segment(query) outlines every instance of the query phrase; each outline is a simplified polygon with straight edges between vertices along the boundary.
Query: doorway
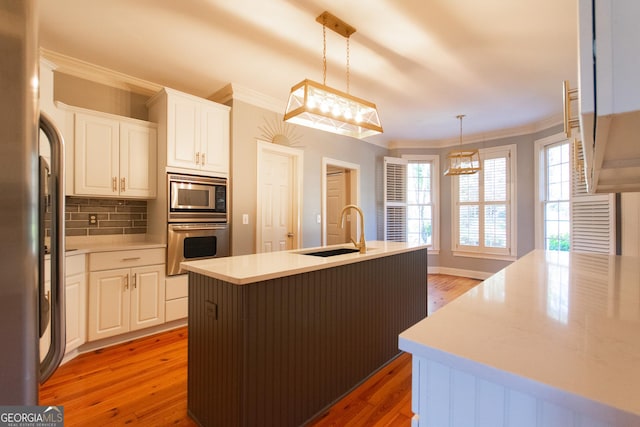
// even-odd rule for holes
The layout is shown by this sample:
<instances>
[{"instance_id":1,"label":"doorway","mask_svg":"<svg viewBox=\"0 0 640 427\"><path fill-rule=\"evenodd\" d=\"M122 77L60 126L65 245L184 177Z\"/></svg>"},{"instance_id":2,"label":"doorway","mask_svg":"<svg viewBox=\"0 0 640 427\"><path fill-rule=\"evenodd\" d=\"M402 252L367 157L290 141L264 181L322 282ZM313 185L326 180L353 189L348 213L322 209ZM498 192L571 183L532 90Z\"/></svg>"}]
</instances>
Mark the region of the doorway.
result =
<instances>
[{"instance_id":1,"label":"doorway","mask_svg":"<svg viewBox=\"0 0 640 427\"><path fill-rule=\"evenodd\" d=\"M302 200L301 192L302 186L303 152L297 149L273 144L268 142L258 141L257 154L257 206L256 253L295 249L301 246L301 212Z\"/></svg>"},{"instance_id":2,"label":"doorway","mask_svg":"<svg viewBox=\"0 0 640 427\"><path fill-rule=\"evenodd\" d=\"M329 245L347 243L352 239L357 240L360 224L350 221L350 218L355 218L354 211L348 212L344 228L341 227L340 214L343 207L348 204L358 204L360 199L360 165L328 158L322 158L322 210L321 239L322 245Z\"/></svg>"}]
</instances>

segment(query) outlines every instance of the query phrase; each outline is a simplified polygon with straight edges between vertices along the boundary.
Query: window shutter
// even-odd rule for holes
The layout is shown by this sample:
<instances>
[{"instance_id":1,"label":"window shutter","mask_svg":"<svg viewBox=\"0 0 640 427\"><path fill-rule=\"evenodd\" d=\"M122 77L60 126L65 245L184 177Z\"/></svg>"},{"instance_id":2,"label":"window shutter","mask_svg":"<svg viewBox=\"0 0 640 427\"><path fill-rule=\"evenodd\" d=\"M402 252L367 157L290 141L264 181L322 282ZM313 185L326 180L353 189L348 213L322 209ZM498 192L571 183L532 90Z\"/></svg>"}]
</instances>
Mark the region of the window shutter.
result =
<instances>
[{"instance_id":1,"label":"window shutter","mask_svg":"<svg viewBox=\"0 0 640 427\"><path fill-rule=\"evenodd\" d=\"M584 161L581 143L572 143L574 165L572 169L571 230L571 251L615 254L615 195L592 195L587 192L583 169Z\"/></svg>"},{"instance_id":2,"label":"window shutter","mask_svg":"<svg viewBox=\"0 0 640 427\"><path fill-rule=\"evenodd\" d=\"M406 200L407 186L407 160L390 157L384 157L384 232L385 240L396 241L406 241L406 214L407 204Z\"/></svg>"}]
</instances>

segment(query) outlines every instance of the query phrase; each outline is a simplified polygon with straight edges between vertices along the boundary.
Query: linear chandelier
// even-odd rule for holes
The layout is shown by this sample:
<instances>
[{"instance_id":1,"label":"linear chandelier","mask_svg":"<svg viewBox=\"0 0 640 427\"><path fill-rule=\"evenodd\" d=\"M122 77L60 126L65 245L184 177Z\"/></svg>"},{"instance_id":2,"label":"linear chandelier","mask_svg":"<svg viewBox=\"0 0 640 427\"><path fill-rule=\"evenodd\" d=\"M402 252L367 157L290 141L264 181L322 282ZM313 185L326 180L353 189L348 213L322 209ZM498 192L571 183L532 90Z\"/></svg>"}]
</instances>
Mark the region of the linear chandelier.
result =
<instances>
[{"instance_id":1,"label":"linear chandelier","mask_svg":"<svg viewBox=\"0 0 640 427\"><path fill-rule=\"evenodd\" d=\"M375 104L349 94L350 77L349 68L349 37L357 30L326 11L317 17L316 21L323 25L323 84L306 79L292 87L284 116L284 121L357 138L363 138L378 134L383 132ZM337 90L326 85L326 31L327 27L346 38L347 42L347 92Z\"/></svg>"},{"instance_id":2,"label":"linear chandelier","mask_svg":"<svg viewBox=\"0 0 640 427\"><path fill-rule=\"evenodd\" d=\"M462 120L466 115L457 115L456 118L458 118L460 122L460 135L459 139L460 149L451 151L447 157L447 168L443 174L449 176L454 175L464 175L473 174L481 170L481 164L479 156L479 151L476 149L462 150Z\"/></svg>"}]
</instances>

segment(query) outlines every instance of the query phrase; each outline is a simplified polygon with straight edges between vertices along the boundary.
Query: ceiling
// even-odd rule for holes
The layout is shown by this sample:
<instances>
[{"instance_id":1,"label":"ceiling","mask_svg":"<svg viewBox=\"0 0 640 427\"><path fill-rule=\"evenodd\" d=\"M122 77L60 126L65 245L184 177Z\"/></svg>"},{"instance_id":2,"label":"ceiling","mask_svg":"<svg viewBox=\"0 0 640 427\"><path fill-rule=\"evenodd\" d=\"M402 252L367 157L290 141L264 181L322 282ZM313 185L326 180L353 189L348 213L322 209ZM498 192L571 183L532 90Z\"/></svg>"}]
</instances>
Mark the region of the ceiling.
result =
<instances>
[{"instance_id":1,"label":"ceiling","mask_svg":"<svg viewBox=\"0 0 640 427\"><path fill-rule=\"evenodd\" d=\"M385 133L366 140L378 144L422 144L459 138L458 114L466 114L463 124L464 134L486 139L520 129L560 123L562 110L561 83L566 79L577 85L577 0L232 0L57 0L40 2L40 44L45 49L152 82L207 98L229 83L258 92L281 103L283 114L290 87L306 78L322 82L322 26L314 20L326 9L358 30L350 37L350 94L376 102ZM346 39L327 30L327 85L346 91Z\"/></svg>"}]
</instances>

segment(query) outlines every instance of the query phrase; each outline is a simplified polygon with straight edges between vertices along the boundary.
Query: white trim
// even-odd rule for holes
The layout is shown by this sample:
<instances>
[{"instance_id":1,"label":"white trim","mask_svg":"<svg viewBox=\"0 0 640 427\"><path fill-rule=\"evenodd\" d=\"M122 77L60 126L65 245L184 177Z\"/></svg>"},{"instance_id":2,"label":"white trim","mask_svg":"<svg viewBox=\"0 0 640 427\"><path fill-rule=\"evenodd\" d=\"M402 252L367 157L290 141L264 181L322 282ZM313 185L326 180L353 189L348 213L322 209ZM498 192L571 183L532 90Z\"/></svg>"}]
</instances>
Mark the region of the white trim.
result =
<instances>
[{"instance_id":1,"label":"white trim","mask_svg":"<svg viewBox=\"0 0 640 427\"><path fill-rule=\"evenodd\" d=\"M291 157L293 162L293 198L292 203L294 211L293 216L294 241L292 249L299 249L302 245L302 204L303 174L304 165L303 150L275 144L261 140L257 140L257 153L256 176L259 181L260 178L264 153L269 152L282 154ZM255 247L256 253L261 253L262 229L262 210L260 186L256 181L256 238Z\"/></svg>"},{"instance_id":2,"label":"white trim","mask_svg":"<svg viewBox=\"0 0 640 427\"><path fill-rule=\"evenodd\" d=\"M350 185L352 190L355 185L355 192L351 191L351 202L359 206L360 199L360 165L340 160L333 159L326 157L322 157L321 176L321 245L325 247L327 240L326 208L327 182L326 178L328 166L333 166L351 170L355 172L355 176L351 179L356 181ZM359 228L357 228L357 233L359 233Z\"/></svg>"},{"instance_id":3,"label":"white trim","mask_svg":"<svg viewBox=\"0 0 640 427\"><path fill-rule=\"evenodd\" d=\"M286 101L269 96L254 90L234 83L229 83L217 91L207 97L207 99L224 104L232 100L238 100L264 109L278 113L283 114L286 107Z\"/></svg>"},{"instance_id":4,"label":"white trim","mask_svg":"<svg viewBox=\"0 0 640 427\"><path fill-rule=\"evenodd\" d=\"M93 64L49 50L41 48L40 54L51 63L56 65L55 71L116 88L144 95L153 95L163 88L161 85L100 66Z\"/></svg>"},{"instance_id":5,"label":"white trim","mask_svg":"<svg viewBox=\"0 0 640 427\"><path fill-rule=\"evenodd\" d=\"M499 129L486 132L467 135L465 133L464 144L468 144L488 141L525 135L529 135L544 130L563 123L563 119L562 114L556 114L535 122L526 125L504 129ZM398 140L388 142L388 149L406 149L410 148L437 149L445 148L459 145L459 136L454 137L430 140Z\"/></svg>"},{"instance_id":6,"label":"white trim","mask_svg":"<svg viewBox=\"0 0 640 427\"><path fill-rule=\"evenodd\" d=\"M435 253L439 252L440 246L440 161L440 155L403 154L401 159L405 159L410 162L413 161L425 161L432 162L432 182L431 193L433 210L432 213L433 217L432 232L432 244L430 248Z\"/></svg>"},{"instance_id":7,"label":"white trim","mask_svg":"<svg viewBox=\"0 0 640 427\"><path fill-rule=\"evenodd\" d=\"M518 257L511 255L506 255L498 254L483 252L456 251L452 251L452 255L458 257L465 257L472 258L487 259L505 261L516 261Z\"/></svg>"}]
</instances>

